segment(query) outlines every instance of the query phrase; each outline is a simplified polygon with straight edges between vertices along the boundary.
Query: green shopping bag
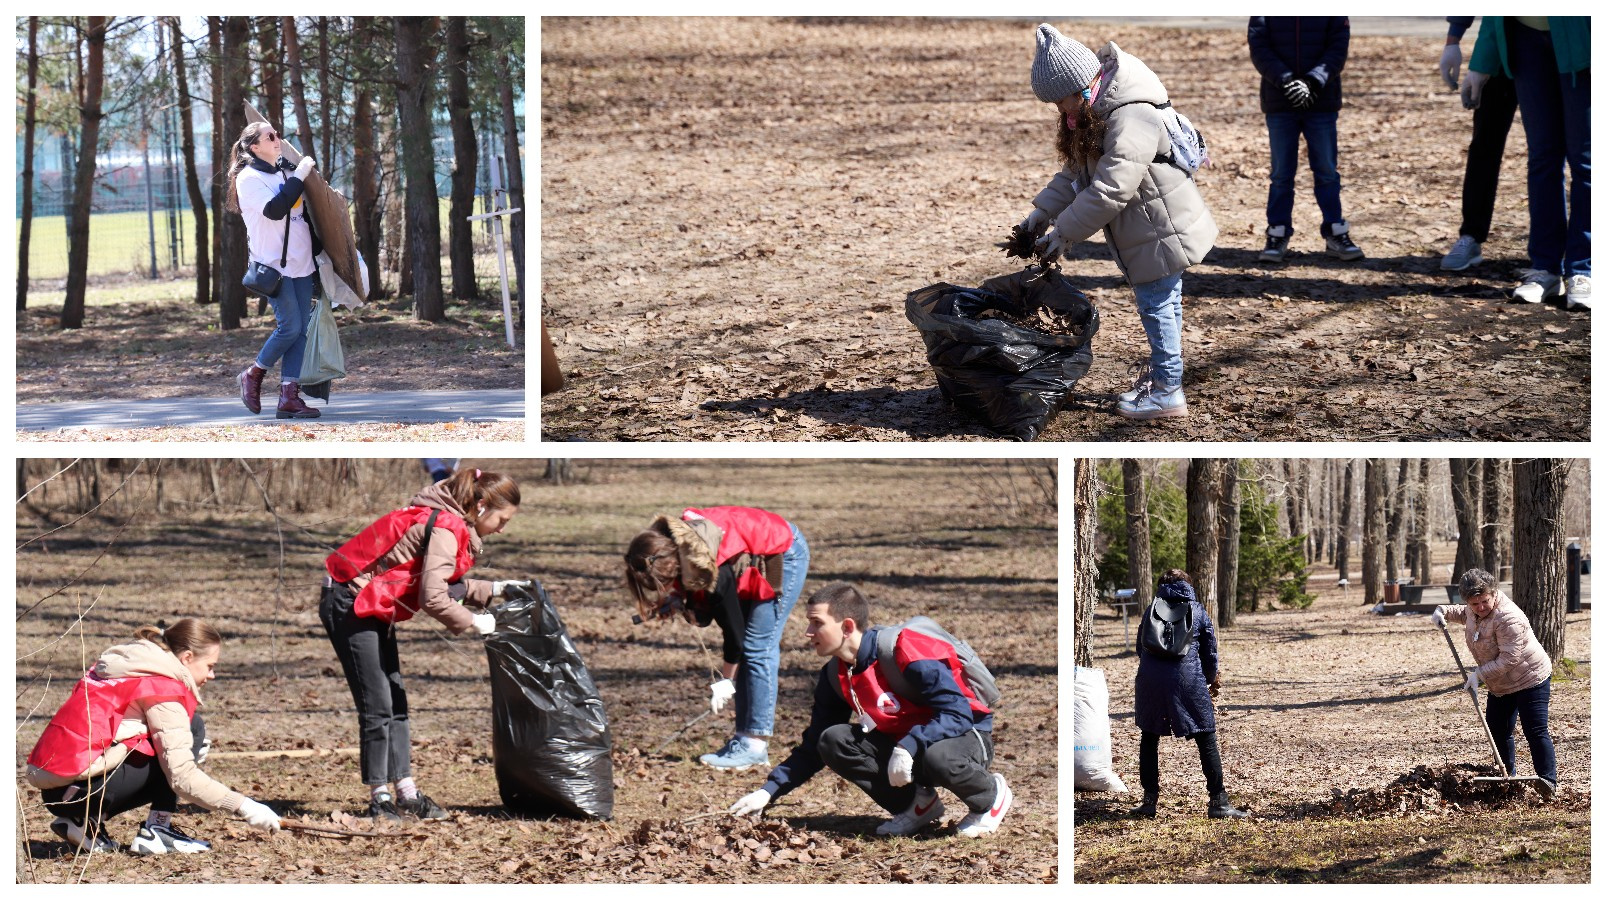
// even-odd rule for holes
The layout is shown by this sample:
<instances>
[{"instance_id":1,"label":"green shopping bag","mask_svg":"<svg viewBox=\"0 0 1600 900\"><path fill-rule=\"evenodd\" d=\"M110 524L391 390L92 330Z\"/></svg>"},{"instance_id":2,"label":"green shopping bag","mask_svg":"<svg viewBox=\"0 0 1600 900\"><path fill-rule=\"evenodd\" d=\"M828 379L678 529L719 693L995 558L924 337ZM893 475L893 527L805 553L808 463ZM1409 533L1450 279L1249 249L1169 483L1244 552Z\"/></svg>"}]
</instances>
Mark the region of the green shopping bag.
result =
<instances>
[{"instance_id":1,"label":"green shopping bag","mask_svg":"<svg viewBox=\"0 0 1600 900\"><path fill-rule=\"evenodd\" d=\"M345 360L330 299L325 296L316 300L307 334L306 343L299 381L303 392L326 399L326 392L333 379L346 377ZM324 386L317 391L310 391L306 389L314 385Z\"/></svg>"}]
</instances>

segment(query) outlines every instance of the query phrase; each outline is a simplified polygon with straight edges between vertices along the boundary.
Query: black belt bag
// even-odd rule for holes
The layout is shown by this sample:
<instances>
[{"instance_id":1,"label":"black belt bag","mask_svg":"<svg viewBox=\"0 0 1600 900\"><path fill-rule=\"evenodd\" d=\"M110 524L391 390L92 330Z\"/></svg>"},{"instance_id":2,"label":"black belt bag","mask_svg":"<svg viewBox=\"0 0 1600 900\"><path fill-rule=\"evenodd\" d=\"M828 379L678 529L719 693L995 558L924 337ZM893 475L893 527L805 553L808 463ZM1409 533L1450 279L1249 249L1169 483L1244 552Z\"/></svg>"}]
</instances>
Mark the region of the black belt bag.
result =
<instances>
[{"instance_id":1,"label":"black belt bag","mask_svg":"<svg viewBox=\"0 0 1600 900\"><path fill-rule=\"evenodd\" d=\"M252 294L269 299L274 298L280 289L283 276L281 269L286 267L287 247L292 216L292 209L285 217L285 228L279 268L275 269L263 263L251 261L248 265L242 281L243 287Z\"/></svg>"}]
</instances>

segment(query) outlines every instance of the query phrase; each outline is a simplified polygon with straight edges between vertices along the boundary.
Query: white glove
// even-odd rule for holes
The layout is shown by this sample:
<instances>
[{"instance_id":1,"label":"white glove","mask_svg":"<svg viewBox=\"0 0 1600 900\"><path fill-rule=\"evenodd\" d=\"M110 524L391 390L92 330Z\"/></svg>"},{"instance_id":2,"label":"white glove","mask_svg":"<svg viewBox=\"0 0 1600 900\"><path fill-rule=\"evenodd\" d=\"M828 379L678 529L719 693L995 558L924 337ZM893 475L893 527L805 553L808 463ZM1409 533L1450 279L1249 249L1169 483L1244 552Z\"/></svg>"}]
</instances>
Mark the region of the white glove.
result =
<instances>
[{"instance_id":1,"label":"white glove","mask_svg":"<svg viewBox=\"0 0 1600 900\"><path fill-rule=\"evenodd\" d=\"M250 825L270 833L279 831L281 826L279 816L266 806L246 797L238 810L238 815Z\"/></svg>"},{"instance_id":2,"label":"white glove","mask_svg":"<svg viewBox=\"0 0 1600 900\"><path fill-rule=\"evenodd\" d=\"M893 750L889 759L887 774L890 786L899 787L912 783L914 758L902 747L897 745Z\"/></svg>"},{"instance_id":3,"label":"white glove","mask_svg":"<svg viewBox=\"0 0 1600 900\"><path fill-rule=\"evenodd\" d=\"M1051 223L1051 217L1042 209L1035 207L1021 224L1022 228L1038 237L1044 235Z\"/></svg>"},{"instance_id":4,"label":"white glove","mask_svg":"<svg viewBox=\"0 0 1600 900\"><path fill-rule=\"evenodd\" d=\"M1441 607L1436 607L1431 616L1431 621L1435 626L1443 628L1446 624L1446 618Z\"/></svg>"},{"instance_id":5,"label":"white glove","mask_svg":"<svg viewBox=\"0 0 1600 900\"><path fill-rule=\"evenodd\" d=\"M527 588L531 586L532 582L528 580L509 580L505 581L496 581L492 582L492 595L495 599L503 597L505 589L510 586L514 586L523 588Z\"/></svg>"},{"instance_id":6,"label":"white glove","mask_svg":"<svg viewBox=\"0 0 1600 900\"><path fill-rule=\"evenodd\" d=\"M1058 228L1050 232L1039 251L1038 259L1041 265L1048 265L1059 259L1066 251L1071 243L1065 239Z\"/></svg>"},{"instance_id":7,"label":"white glove","mask_svg":"<svg viewBox=\"0 0 1600 900\"><path fill-rule=\"evenodd\" d=\"M752 792L742 797L731 806L728 811L735 815L751 815L759 812L771 802L772 796L768 791L763 788Z\"/></svg>"},{"instance_id":8,"label":"white glove","mask_svg":"<svg viewBox=\"0 0 1600 900\"><path fill-rule=\"evenodd\" d=\"M1486 74L1474 71L1469 69L1461 78L1460 93L1463 107L1467 109L1476 109L1480 105L1483 89L1490 77Z\"/></svg>"},{"instance_id":9,"label":"white glove","mask_svg":"<svg viewBox=\"0 0 1600 900\"><path fill-rule=\"evenodd\" d=\"M1439 71L1446 86L1452 90L1456 90L1459 86L1458 81L1462 60L1462 54L1459 43L1447 43L1442 50L1439 62Z\"/></svg>"},{"instance_id":10,"label":"white glove","mask_svg":"<svg viewBox=\"0 0 1600 900\"><path fill-rule=\"evenodd\" d=\"M474 613L472 616L472 625L480 635L489 635L494 633L496 628L496 622L495 618L492 614L484 613Z\"/></svg>"},{"instance_id":11,"label":"white glove","mask_svg":"<svg viewBox=\"0 0 1600 900\"><path fill-rule=\"evenodd\" d=\"M194 756L197 765L203 765L207 759L210 747L212 743L210 737L206 737L202 741L194 750Z\"/></svg>"},{"instance_id":12,"label":"white glove","mask_svg":"<svg viewBox=\"0 0 1600 900\"><path fill-rule=\"evenodd\" d=\"M1479 685L1479 674L1477 668L1471 668L1467 674L1467 683L1469 691L1475 693Z\"/></svg>"},{"instance_id":13,"label":"white glove","mask_svg":"<svg viewBox=\"0 0 1600 900\"><path fill-rule=\"evenodd\" d=\"M710 709L714 713L720 713L725 707L727 703L736 694L736 687L732 680L724 678L711 685Z\"/></svg>"},{"instance_id":14,"label":"white glove","mask_svg":"<svg viewBox=\"0 0 1600 900\"><path fill-rule=\"evenodd\" d=\"M303 156L293 171L294 176L304 181L310 172L315 166L315 160L309 156Z\"/></svg>"}]
</instances>

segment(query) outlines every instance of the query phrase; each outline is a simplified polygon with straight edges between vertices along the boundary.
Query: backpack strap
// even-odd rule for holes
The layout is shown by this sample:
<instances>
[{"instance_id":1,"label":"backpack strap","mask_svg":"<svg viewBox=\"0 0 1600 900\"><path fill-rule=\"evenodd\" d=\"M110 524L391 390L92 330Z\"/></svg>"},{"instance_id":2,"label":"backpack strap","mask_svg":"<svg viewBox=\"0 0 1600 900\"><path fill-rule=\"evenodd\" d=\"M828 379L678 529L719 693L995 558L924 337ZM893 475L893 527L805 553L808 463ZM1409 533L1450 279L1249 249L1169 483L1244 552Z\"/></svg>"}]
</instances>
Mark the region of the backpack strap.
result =
<instances>
[{"instance_id":1,"label":"backpack strap","mask_svg":"<svg viewBox=\"0 0 1600 900\"><path fill-rule=\"evenodd\" d=\"M876 662L884 676L884 681L898 697L920 697L920 693L913 688L903 672L895 662L894 655L899 636L904 626L879 627L876 641L877 651Z\"/></svg>"},{"instance_id":2,"label":"backpack strap","mask_svg":"<svg viewBox=\"0 0 1600 900\"><path fill-rule=\"evenodd\" d=\"M1187 176L1189 175L1188 171L1181 166L1170 153L1159 153L1154 156L1152 160L1155 163L1161 163L1168 164L1180 169ZM1154 109L1159 111L1172 108L1171 100L1159 104L1149 103Z\"/></svg>"},{"instance_id":3,"label":"backpack strap","mask_svg":"<svg viewBox=\"0 0 1600 900\"><path fill-rule=\"evenodd\" d=\"M849 702L840 685L839 674L839 660L834 656L824 667L824 675L834 692L842 701Z\"/></svg>"},{"instance_id":4,"label":"backpack strap","mask_svg":"<svg viewBox=\"0 0 1600 900\"><path fill-rule=\"evenodd\" d=\"M287 250L292 219L292 206L291 210L285 214L285 229L279 267L280 273L286 268ZM280 171L280 175L283 180L282 184L286 185L287 180L287 176ZM430 518L430 527L433 521Z\"/></svg>"}]
</instances>

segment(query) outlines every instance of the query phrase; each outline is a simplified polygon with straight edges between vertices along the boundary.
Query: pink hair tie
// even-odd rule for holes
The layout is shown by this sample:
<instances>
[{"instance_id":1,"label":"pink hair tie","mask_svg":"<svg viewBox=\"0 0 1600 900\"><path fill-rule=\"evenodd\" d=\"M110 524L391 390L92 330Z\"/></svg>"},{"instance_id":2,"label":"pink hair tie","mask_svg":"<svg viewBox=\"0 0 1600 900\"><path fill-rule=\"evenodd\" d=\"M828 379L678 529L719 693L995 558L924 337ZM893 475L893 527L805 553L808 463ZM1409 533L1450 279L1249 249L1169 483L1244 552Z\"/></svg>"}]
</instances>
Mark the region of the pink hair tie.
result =
<instances>
[{"instance_id":1,"label":"pink hair tie","mask_svg":"<svg viewBox=\"0 0 1600 900\"><path fill-rule=\"evenodd\" d=\"M480 480L482 473L481 469L475 469L475 481Z\"/></svg>"}]
</instances>

